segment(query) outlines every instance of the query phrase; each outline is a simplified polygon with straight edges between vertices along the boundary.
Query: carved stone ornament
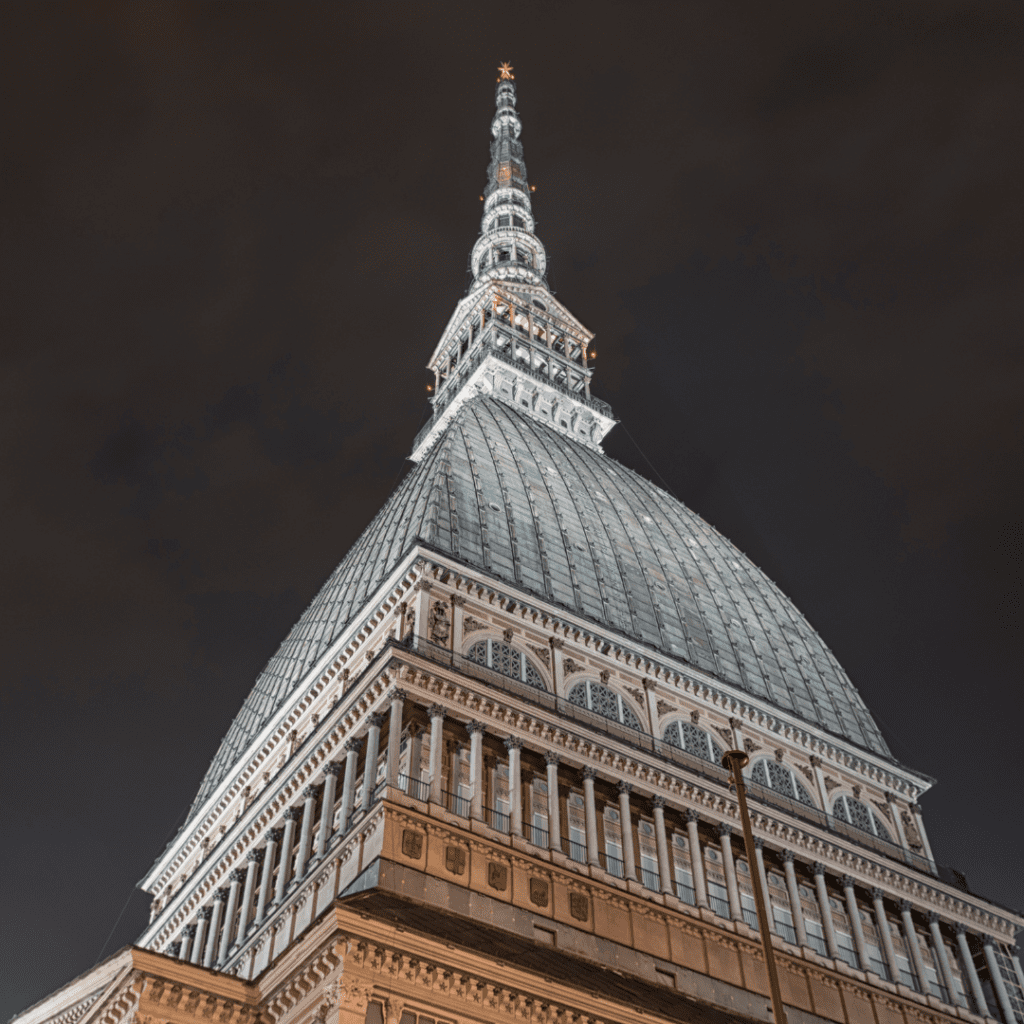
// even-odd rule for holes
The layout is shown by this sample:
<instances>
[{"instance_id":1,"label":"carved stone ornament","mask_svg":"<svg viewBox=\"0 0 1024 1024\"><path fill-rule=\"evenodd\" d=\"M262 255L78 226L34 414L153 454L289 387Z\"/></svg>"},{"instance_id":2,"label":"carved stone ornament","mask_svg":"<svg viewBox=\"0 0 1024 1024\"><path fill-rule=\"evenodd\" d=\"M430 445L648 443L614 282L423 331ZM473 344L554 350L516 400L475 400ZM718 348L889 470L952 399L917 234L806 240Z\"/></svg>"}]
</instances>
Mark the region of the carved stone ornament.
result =
<instances>
[{"instance_id":1,"label":"carved stone ornament","mask_svg":"<svg viewBox=\"0 0 1024 1024\"><path fill-rule=\"evenodd\" d=\"M543 879L535 877L531 877L529 883L529 898L532 903L540 907L547 907L549 899L549 889L548 882Z\"/></svg>"},{"instance_id":2,"label":"carved stone ornament","mask_svg":"<svg viewBox=\"0 0 1024 1024\"><path fill-rule=\"evenodd\" d=\"M825 787L828 792L830 792L834 789L839 787L841 784L831 777L826 775L825 780Z\"/></svg>"},{"instance_id":3,"label":"carved stone ornament","mask_svg":"<svg viewBox=\"0 0 1024 1024\"><path fill-rule=\"evenodd\" d=\"M447 644L450 636L450 623L446 604L440 601L434 601L431 606L429 618L429 637L431 642L441 646Z\"/></svg>"},{"instance_id":4,"label":"carved stone ornament","mask_svg":"<svg viewBox=\"0 0 1024 1024\"><path fill-rule=\"evenodd\" d=\"M851 788L856 799L860 799L862 787L858 784L854 784Z\"/></svg>"},{"instance_id":5,"label":"carved stone ornament","mask_svg":"<svg viewBox=\"0 0 1024 1024\"><path fill-rule=\"evenodd\" d=\"M813 784L815 780L813 769L810 766L801 764L796 764L796 768L801 772L808 781Z\"/></svg>"},{"instance_id":6,"label":"carved stone ornament","mask_svg":"<svg viewBox=\"0 0 1024 1024\"><path fill-rule=\"evenodd\" d=\"M923 843L916 825L908 811L903 810L901 814L901 818L907 843L915 850L923 850Z\"/></svg>"},{"instance_id":7,"label":"carved stone ornament","mask_svg":"<svg viewBox=\"0 0 1024 1024\"><path fill-rule=\"evenodd\" d=\"M695 724L699 723L700 714L699 710L693 710L690 715L692 723Z\"/></svg>"},{"instance_id":8,"label":"carved stone ornament","mask_svg":"<svg viewBox=\"0 0 1024 1024\"><path fill-rule=\"evenodd\" d=\"M872 802L886 818L891 817L889 813L890 809L887 803L880 801L872 800Z\"/></svg>"},{"instance_id":9,"label":"carved stone ornament","mask_svg":"<svg viewBox=\"0 0 1024 1024\"><path fill-rule=\"evenodd\" d=\"M498 891L506 892L508 884L508 869L507 865L492 861L488 863L488 871L487 875L488 885Z\"/></svg>"},{"instance_id":10,"label":"carved stone ornament","mask_svg":"<svg viewBox=\"0 0 1024 1024\"><path fill-rule=\"evenodd\" d=\"M762 747L749 738L744 738L744 747L749 756L750 755L763 748Z\"/></svg>"},{"instance_id":11,"label":"carved stone ornament","mask_svg":"<svg viewBox=\"0 0 1024 1024\"><path fill-rule=\"evenodd\" d=\"M584 893L576 892L570 892L570 913L573 918L583 922L588 920L590 911L589 904L589 899Z\"/></svg>"},{"instance_id":12,"label":"carved stone ornament","mask_svg":"<svg viewBox=\"0 0 1024 1024\"><path fill-rule=\"evenodd\" d=\"M447 870L456 875L461 875L465 873L466 865L466 851L464 848L455 846L447 846L445 849L445 865Z\"/></svg>"},{"instance_id":13,"label":"carved stone ornament","mask_svg":"<svg viewBox=\"0 0 1024 1024\"><path fill-rule=\"evenodd\" d=\"M529 649L546 667L550 668L550 649L546 647L540 647L532 645L527 645Z\"/></svg>"},{"instance_id":14,"label":"carved stone ornament","mask_svg":"<svg viewBox=\"0 0 1024 1024\"><path fill-rule=\"evenodd\" d=\"M411 829L404 829L402 835L402 851L403 855L409 858L418 860L422 855L424 837L422 833Z\"/></svg>"},{"instance_id":15,"label":"carved stone ornament","mask_svg":"<svg viewBox=\"0 0 1024 1024\"><path fill-rule=\"evenodd\" d=\"M659 715L664 715L674 710L673 705L661 699L658 699L656 707Z\"/></svg>"},{"instance_id":16,"label":"carved stone ornament","mask_svg":"<svg viewBox=\"0 0 1024 1024\"><path fill-rule=\"evenodd\" d=\"M630 687L623 687L636 701L641 707L644 705L645 697L643 691L636 688Z\"/></svg>"},{"instance_id":17,"label":"carved stone ornament","mask_svg":"<svg viewBox=\"0 0 1024 1024\"><path fill-rule=\"evenodd\" d=\"M463 624L464 633L469 633L487 628L487 623L482 622L470 616L466 616Z\"/></svg>"},{"instance_id":18,"label":"carved stone ornament","mask_svg":"<svg viewBox=\"0 0 1024 1024\"><path fill-rule=\"evenodd\" d=\"M504 639L507 643L511 643L513 639L514 635L514 631L510 628L506 628L503 632Z\"/></svg>"},{"instance_id":19,"label":"carved stone ornament","mask_svg":"<svg viewBox=\"0 0 1024 1024\"><path fill-rule=\"evenodd\" d=\"M733 734L730 728L724 727L717 727L716 731L725 741L731 748L733 741Z\"/></svg>"},{"instance_id":20,"label":"carved stone ornament","mask_svg":"<svg viewBox=\"0 0 1024 1024\"><path fill-rule=\"evenodd\" d=\"M580 672L585 671L585 666L578 663L570 657L563 658L563 670L565 675L569 675Z\"/></svg>"},{"instance_id":21,"label":"carved stone ornament","mask_svg":"<svg viewBox=\"0 0 1024 1024\"><path fill-rule=\"evenodd\" d=\"M610 679L610 674L608 670L600 670L599 677L602 684L607 685Z\"/></svg>"}]
</instances>

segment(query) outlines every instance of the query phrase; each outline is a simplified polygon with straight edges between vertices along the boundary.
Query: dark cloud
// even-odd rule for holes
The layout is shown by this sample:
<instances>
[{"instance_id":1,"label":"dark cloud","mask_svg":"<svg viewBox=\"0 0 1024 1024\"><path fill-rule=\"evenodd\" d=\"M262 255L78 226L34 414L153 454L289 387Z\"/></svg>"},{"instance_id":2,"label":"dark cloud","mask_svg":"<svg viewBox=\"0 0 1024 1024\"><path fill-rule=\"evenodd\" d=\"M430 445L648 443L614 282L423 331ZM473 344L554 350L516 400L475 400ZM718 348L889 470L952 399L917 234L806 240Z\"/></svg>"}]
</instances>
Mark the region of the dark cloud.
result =
<instances>
[{"instance_id":1,"label":"dark cloud","mask_svg":"<svg viewBox=\"0 0 1024 1024\"><path fill-rule=\"evenodd\" d=\"M486 163L494 65L515 63L535 207L558 295L597 333L598 391L622 419L607 449L672 489L767 569L829 642L891 737L898 757L940 780L924 801L934 846L983 893L1021 906L1014 762L1021 668L1022 263L1024 148L1021 9L1006 3L928 2L896 4L519 4L511 33L508 11L468 5L38 4L4 9L0 48L3 136L0 201L0 509L3 515L5 804L10 825L2 872L9 944L2 1010L8 1015L61 983L140 931L146 904L132 888L170 836L253 679L314 592L391 492L426 408L424 364L464 287Z\"/></svg>"}]
</instances>

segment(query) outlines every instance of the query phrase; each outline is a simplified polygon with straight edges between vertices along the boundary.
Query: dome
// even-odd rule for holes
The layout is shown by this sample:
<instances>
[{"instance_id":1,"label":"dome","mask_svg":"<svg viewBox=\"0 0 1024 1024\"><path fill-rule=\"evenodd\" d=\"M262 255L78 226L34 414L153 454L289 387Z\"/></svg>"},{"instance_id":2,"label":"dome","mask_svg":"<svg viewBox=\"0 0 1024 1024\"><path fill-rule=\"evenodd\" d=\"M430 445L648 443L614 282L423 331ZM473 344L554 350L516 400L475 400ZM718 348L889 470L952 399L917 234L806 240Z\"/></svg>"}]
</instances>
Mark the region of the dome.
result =
<instances>
[{"instance_id":1,"label":"dome","mask_svg":"<svg viewBox=\"0 0 1024 1024\"><path fill-rule=\"evenodd\" d=\"M871 752L892 757L855 687L814 629L764 573L700 517L663 490L601 453L553 430L494 397L476 397L463 406L428 454L409 472L304 613L258 679L220 747L192 807L197 810L288 695L414 545L420 544L698 669Z\"/></svg>"}]
</instances>

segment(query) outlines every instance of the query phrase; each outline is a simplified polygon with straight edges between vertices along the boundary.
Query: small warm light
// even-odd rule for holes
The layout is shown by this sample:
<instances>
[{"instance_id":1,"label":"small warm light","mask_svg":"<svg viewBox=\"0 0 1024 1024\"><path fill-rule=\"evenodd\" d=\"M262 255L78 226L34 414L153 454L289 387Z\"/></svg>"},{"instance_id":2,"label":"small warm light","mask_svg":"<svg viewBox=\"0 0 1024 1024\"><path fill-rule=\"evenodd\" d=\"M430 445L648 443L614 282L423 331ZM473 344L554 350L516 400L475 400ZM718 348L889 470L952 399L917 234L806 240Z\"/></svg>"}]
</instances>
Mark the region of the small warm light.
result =
<instances>
[{"instance_id":1,"label":"small warm light","mask_svg":"<svg viewBox=\"0 0 1024 1024\"><path fill-rule=\"evenodd\" d=\"M534 186L530 186L530 190L531 192L535 192L536 191L536 187Z\"/></svg>"},{"instance_id":2,"label":"small warm light","mask_svg":"<svg viewBox=\"0 0 1024 1024\"><path fill-rule=\"evenodd\" d=\"M482 195L479 196L480 201L482 201L484 200L484 196Z\"/></svg>"},{"instance_id":3,"label":"small warm light","mask_svg":"<svg viewBox=\"0 0 1024 1024\"><path fill-rule=\"evenodd\" d=\"M433 386L428 384L426 388L428 392L432 392L433 390Z\"/></svg>"},{"instance_id":4,"label":"small warm light","mask_svg":"<svg viewBox=\"0 0 1024 1024\"><path fill-rule=\"evenodd\" d=\"M596 357L596 350L592 350L589 354L589 358L593 359L594 358Z\"/></svg>"}]
</instances>

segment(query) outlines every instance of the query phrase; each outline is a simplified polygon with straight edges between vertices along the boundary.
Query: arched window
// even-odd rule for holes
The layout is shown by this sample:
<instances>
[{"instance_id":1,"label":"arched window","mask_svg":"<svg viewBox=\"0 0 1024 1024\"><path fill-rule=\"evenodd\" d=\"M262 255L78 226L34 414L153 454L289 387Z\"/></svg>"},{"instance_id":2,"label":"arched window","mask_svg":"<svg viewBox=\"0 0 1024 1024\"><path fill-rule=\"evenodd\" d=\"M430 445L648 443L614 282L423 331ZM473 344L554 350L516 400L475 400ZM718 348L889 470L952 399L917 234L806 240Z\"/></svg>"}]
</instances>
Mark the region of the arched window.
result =
<instances>
[{"instance_id":1,"label":"arched window","mask_svg":"<svg viewBox=\"0 0 1024 1024\"><path fill-rule=\"evenodd\" d=\"M664 741L670 745L684 750L693 755L716 764L721 764L723 753L719 745L705 731L690 723L677 721L669 724L666 728L663 735Z\"/></svg>"},{"instance_id":2,"label":"arched window","mask_svg":"<svg viewBox=\"0 0 1024 1024\"><path fill-rule=\"evenodd\" d=\"M636 715L623 700L621 696L602 684L587 680L574 685L568 695L569 703L586 708L604 717L620 723L635 730L642 731L642 726Z\"/></svg>"},{"instance_id":3,"label":"arched window","mask_svg":"<svg viewBox=\"0 0 1024 1024\"><path fill-rule=\"evenodd\" d=\"M487 667L505 676L512 678L539 689L547 689L539 672L527 658L509 644L496 640L482 640L472 645L466 655L467 660Z\"/></svg>"},{"instance_id":4,"label":"arched window","mask_svg":"<svg viewBox=\"0 0 1024 1024\"><path fill-rule=\"evenodd\" d=\"M761 759L755 764L751 773L752 780L764 787L776 791L782 795L810 806L815 805L809 793L790 768L777 761L768 759Z\"/></svg>"},{"instance_id":5,"label":"arched window","mask_svg":"<svg viewBox=\"0 0 1024 1024\"><path fill-rule=\"evenodd\" d=\"M835 798L833 806L833 815L840 820L857 828L891 843L892 839L887 829L873 812L862 802L847 794L841 794Z\"/></svg>"}]
</instances>

